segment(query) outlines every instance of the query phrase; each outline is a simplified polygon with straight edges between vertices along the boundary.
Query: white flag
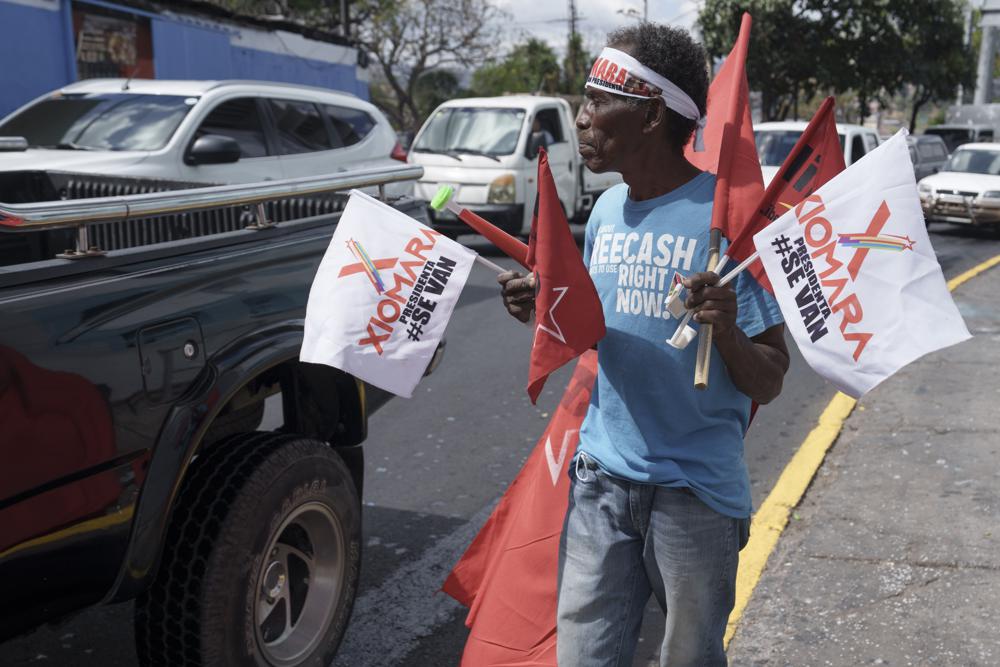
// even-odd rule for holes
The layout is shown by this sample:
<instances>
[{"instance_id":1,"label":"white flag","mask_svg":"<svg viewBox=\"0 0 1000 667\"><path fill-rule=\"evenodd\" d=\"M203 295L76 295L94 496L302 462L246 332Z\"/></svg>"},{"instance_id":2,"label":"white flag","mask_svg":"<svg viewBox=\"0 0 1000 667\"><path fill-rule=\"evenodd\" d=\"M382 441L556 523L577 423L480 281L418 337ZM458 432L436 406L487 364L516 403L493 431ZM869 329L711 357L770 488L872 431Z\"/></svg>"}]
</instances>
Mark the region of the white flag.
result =
<instances>
[{"instance_id":1,"label":"white flag","mask_svg":"<svg viewBox=\"0 0 1000 667\"><path fill-rule=\"evenodd\" d=\"M442 336L476 257L475 253L391 207L363 193L353 190L312 284L308 302L300 360L337 367L369 383L401 396L409 397L425 371Z\"/></svg>"},{"instance_id":2,"label":"white flag","mask_svg":"<svg viewBox=\"0 0 1000 667\"><path fill-rule=\"evenodd\" d=\"M844 392L858 398L905 365L930 352L968 339L970 335L949 293L926 230L905 138L906 130L902 130L753 237L789 329L808 364Z\"/></svg>"}]
</instances>

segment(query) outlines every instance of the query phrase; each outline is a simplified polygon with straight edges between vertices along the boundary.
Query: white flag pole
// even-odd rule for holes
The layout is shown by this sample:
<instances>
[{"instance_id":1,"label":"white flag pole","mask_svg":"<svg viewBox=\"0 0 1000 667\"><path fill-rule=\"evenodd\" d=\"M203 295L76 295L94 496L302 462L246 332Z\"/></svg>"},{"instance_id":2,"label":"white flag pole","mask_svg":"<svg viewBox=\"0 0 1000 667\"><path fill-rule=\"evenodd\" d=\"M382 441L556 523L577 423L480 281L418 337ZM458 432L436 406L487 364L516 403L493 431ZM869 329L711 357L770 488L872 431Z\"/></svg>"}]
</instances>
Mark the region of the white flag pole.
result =
<instances>
[{"instance_id":1,"label":"white flag pole","mask_svg":"<svg viewBox=\"0 0 1000 667\"><path fill-rule=\"evenodd\" d=\"M499 265L483 257L477 253L475 259L476 261L480 263L484 266L495 271L498 274L508 271Z\"/></svg>"},{"instance_id":2,"label":"white flag pole","mask_svg":"<svg viewBox=\"0 0 1000 667\"><path fill-rule=\"evenodd\" d=\"M744 270L757 259L758 259L759 253L755 251L754 253L721 278L717 286L724 286L733 280L740 273ZM720 262L720 268L724 263L725 262Z\"/></svg>"}]
</instances>

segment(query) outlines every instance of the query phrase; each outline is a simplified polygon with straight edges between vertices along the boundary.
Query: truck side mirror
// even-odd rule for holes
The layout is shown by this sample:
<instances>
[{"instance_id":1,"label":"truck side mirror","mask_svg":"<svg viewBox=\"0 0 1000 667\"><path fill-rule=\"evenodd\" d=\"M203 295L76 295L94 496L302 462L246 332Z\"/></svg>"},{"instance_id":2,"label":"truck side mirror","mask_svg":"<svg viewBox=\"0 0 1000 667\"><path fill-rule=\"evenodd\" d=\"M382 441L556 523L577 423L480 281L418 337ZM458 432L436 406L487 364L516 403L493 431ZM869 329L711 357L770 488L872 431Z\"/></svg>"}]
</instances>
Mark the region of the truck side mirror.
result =
<instances>
[{"instance_id":1,"label":"truck side mirror","mask_svg":"<svg viewBox=\"0 0 1000 667\"><path fill-rule=\"evenodd\" d=\"M222 164L232 163L238 161L242 155L242 151L237 141L230 137L222 135L207 134L199 137L194 141L184 158L184 162L189 165Z\"/></svg>"},{"instance_id":2,"label":"truck side mirror","mask_svg":"<svg viewBox=\"0 0 1000 667\"><path fill-rule=\"evenodd\" d=\"M541 148L545 146L545 139L544 132L532 132L529 136L525 157L532 160L537 157Z\"/></svg>"}]
</instances>

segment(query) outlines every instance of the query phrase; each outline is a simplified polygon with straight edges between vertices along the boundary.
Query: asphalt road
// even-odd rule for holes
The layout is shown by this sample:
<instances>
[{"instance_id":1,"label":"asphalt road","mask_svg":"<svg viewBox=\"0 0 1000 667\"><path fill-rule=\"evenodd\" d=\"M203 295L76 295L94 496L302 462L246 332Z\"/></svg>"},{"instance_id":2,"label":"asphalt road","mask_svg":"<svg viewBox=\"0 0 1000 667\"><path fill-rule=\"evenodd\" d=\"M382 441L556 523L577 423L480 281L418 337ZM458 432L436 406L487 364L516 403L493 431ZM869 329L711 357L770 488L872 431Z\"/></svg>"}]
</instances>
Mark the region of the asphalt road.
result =
<instances>
[{"instance_id":1,"label":"asphalt road","mask_svg":"<svg viewBox=\"0 0 1000 667\"><path fill-rule=\"evenodd\" d=\"M389 401L372 416L367 446L362 581L354 615L335 665L346 667L420 667L457 665L465 639L464 609L437 590L531 450L569 377L566 369L551 377L537 406L531 406L524 390L531 329L514 321L502 311L493 274L476 267L449 327L447 355L436 373L423 381L413 399ZM67 622L0 645L0 665L7 667L30 664L82 667L133 667L131 604L88 610ZM745 443L755 505L759 505L835 391L807 368L790 344L794 357L781 397L760 411ZM974 231L941 226L932 229L932 240L947 278L951 277L1000 251L1000 242ZM657 653L659 612L651 605L636 665L648 666ZM514 265L473 236L460 239L504 266Z\"/></svg>"}]
</instances>

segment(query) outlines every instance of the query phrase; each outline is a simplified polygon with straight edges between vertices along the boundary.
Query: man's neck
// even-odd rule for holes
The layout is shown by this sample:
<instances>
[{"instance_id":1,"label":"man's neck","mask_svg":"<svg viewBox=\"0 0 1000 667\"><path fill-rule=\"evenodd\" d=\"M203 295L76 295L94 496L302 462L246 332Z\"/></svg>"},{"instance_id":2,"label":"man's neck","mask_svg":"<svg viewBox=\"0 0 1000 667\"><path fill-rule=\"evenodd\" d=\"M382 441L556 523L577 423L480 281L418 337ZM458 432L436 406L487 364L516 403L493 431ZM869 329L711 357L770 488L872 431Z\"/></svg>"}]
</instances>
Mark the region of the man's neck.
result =
<instances>
[{"instance_id":1,"label":"man's neck","mask_svg":"<svg viewBox=\"0 0 1000 667\"><path fill-rule=\"evenodd\" d=\"M643 201L664 195L680 187L699 175L702 171L693 165L682 155L668 154L650 151L637 159L627 168L622 170L623 181L629 186L629 197L635 201Z\"/></svg>"}]
</instances>

